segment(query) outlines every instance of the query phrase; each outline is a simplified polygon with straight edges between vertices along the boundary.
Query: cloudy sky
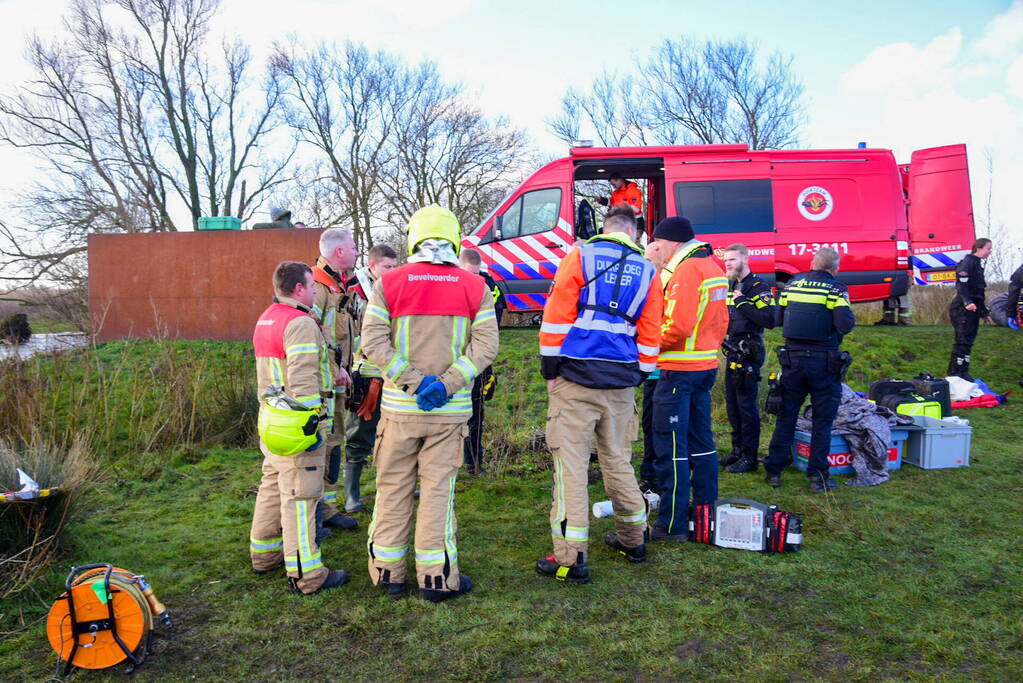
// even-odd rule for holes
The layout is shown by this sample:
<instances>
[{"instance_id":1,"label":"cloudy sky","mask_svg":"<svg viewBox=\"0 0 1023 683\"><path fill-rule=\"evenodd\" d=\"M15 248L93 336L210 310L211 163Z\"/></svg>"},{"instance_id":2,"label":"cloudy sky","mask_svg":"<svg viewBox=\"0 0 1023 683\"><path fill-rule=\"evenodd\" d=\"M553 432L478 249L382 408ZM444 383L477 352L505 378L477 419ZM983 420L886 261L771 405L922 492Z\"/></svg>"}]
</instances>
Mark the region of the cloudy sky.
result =
<instances>
[{"instance_id":1,"label":"cloudy sky","mask_svg":"<svg viewBox=\"0 0 1023 683\"><path fill-rule=\"evenodd\" d=\"M897 158L906 162L914 149L963 142L969 146L975 212L980 220L992 180L994 224L1005 224L1023 243L1023 211L1017 199L1023 184L1023 1L942 2L862 0L858 3L687 1L611 2L579 1L390 0L386 2L335 0L224 0L218 30L243 36L260 54L276 39L295 33L305 42L350 38L400 53L410 60L434 59L448 78L461 80L491 114L503 113L526 130L546 153L562 155L565 147L546 131L545 119L555 113L567 85L586 86L603 68L626 68L665 37L685 36L697 40L743 36L759 43L763 50L791 54L794 71L805 83L809 118L802 135L805 147L852 147L859 141L895 150ZM6 39L0 43L0 91L27 78L22 56L25 35L54 35L67 0L0 0ZM26 177L27 159L0 148L0 207L8 203Z\"/></svg>"}]
</instances>

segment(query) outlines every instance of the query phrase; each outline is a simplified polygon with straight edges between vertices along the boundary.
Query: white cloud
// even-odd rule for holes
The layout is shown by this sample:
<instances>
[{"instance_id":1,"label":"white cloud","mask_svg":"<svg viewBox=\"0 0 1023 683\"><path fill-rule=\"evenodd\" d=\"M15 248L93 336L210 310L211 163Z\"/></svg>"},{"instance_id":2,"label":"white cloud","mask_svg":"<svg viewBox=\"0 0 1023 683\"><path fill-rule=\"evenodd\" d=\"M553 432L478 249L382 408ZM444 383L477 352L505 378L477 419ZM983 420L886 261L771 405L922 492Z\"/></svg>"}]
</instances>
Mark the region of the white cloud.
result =
<instances>
[{"instance_id":1,"label":"white cloud","mask_svg":"<svg viewBox=\"0 0 1023 683\"><path fill-rule=\"evenodd\" d=\"M1023 54L1014 60L1007 73L1007 78L1008 92L1017 97L1023 99Z\"/></svg>"},{"instance_id":2,"label":"white cloud","mask_svg":"<svg viewBox=\"0 0 1023 683\"><path fill-rule=\"evenodd\" d=\"M1009 10L997 16L988 24L982 37L975 42L974 49L978 55L999 59L1009 57L1018 54L1023 47L1023 0L1014 0Z\"/></svg>"},{"instance_id":3,"label":"white cloud","mask_svg":"<svg viewBox=\"0 0 1023 683\"><path fill-rule=\"evenodd\" d=\"M876 48L869 53L866 58L852 68L841 78L840 88L851 93L870 94L909 89L918 91L941 85L950 79L949 67L959 55L962 47L962 37L959 28L953 28L943 35L937 37L921 49L909 43L895 43Z\"/></svg>"},{"instance_id":4,"label":"white cloud","mask_svg":"<svg viewBox=\"0 0 1023 683\"><path fill-rule=\"evenodd\" d=\"M990 22L981 37L967 41L956 26L924 44L896 43L876 47L841 77L831 93L819 94L811 111L811 146L848 146L862 140L873 146L892 148L898 161L908 161L913 150L965 142L970 161L974 206L978 235L985 232L988 187L992 186L991 215L993 225L1005 224L1018 241L1023 242L1023 210L1016 194L1023 185L1023 59L1017 47L1023 43L1023 0ZM987 157L991 157L992 173L987 170Z\"/></svg>"}]
</instances>

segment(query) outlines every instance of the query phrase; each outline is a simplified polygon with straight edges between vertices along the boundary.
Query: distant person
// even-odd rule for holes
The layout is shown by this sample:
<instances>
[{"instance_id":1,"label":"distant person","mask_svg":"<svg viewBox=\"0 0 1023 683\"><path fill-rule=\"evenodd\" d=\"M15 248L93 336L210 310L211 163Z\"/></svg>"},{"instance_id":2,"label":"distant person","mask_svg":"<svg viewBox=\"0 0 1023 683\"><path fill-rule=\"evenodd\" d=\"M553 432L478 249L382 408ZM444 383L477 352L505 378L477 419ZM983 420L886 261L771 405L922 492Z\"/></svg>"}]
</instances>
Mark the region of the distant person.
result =
<instances>
[{"instance_id":1,"label":"distant person","mask_svg":"<svg viewBox=\"0 0 1023 683\"><path fill-rule=\"evenodd\" d=\"M464 461L470 473L476 475L484 473L483 462L484 451L482 443L482 433L484 422L485 403L487 389L495 379L492 366L487 366L474 380L471 393L473 412L469 422L469 434L465 437ZM496 318L499 326L505 306L503 294L489 274L481 269L482 265L481 255L477 250L463 247L459 255L461 267L470 272L483 277L493 296Z\"/></svg>"},{"instance_id":2,"label":"distant person","mask_svg":"<svg viewBox=\"0 0 1023 683\"><path fill-rule=\"evenodd\" d=\"M387 244L375 244L368 252L366 266L355 271L347 285L354 304L356 337L354 343L355 350L352 375L354 388L350 395L349 408L353 414L349 417L345 453L344 475L345 509L347 513L363 512L366 508L361 499L361 474L373 451L380 414L380 400L383 387L383 376L381 370L368 359L362 349L361 340L361 331L366 311L366 305L376 283L382 275L397 267L397 252Z\"/></svg>"},{"instance_id":3,"label":"distant person","mask_svg":"<svg viewBox=\"0 0 1023 683\"><path fill-rule=\"evenodd\" d=\"M829 454L833 421L837 413L842 390L842 379L850 357L840 351L841 340L855 327L855 318L850 305L847 286L836 279L841 259L836 250L823 246L814 256L809 274L792 280L780 294L776 320L782 327L784 345L777 350L781 369L780 384L784 399L765 463L766 482L773 487L781 486L781 472L791 462L796 423L805 398L809 394L812 406L811 448L807 472L811 492L823 493L838 486L830 474Z\"/></svg>"},{"instance_id":4,"label":"distant person","mask_svg":"<svg viewBox=\"0 0 1023 683\"><path fill-rule=\"evenodd\" d=\"M1007 317L1010 321L1015 319L1018 328L1023 323L1023 264L1015 270L1010 279L1010 284L1007 296L1005 311Z\"/></svg>"},{"instance_id":5,"label":"distant person","mask_svg":"<svg viewBox=\"0 0 1023 683\"><path fill-rule=\"evenodd\" d=\"M911 324L912 318L911 298L908 291L901 296L886 298L883 302L882 318L873 324L880 326L906 326Z\"/></svg>"},{"instance_id":6,"label":"distant person","mask_svg":"<svg viewBox=\"0 0 1023 683\"><path fill-rule=\"evenodd\" d=\"M614 189L609 198L602 197L597 200L601 205L615 207L623 204L629 206L637 217L641 217L643 203L642 192L637 183L626 179L620 173L614 172L609 177L609 181Z\"/></svg>"},{"instance_id":7,"label":"distant person","mask_svg":"<svg viewBox=\"0 0 1023 683\"><path fill-rule=\"evenodd\" d=\"M973 378L969 371L972 346L976 338L981 319L991 320L985 300L986 286L983 263L990 255L993 247L991 239L979 237L972 246L971 253L965 256L956 266L956 293L949 305L949 315L955 334L955 338L948 369L948 375L957 376L972 382Z\"/></svg>"},{"instance_id":8,"label":"distant person","mask_svg":"<svg viewBox=\"0 0 1023 683\"><path fill-rule=\"evenodd\" d=\"M253 229L267 229L294 228L295 226L291 221L292 213L290 210L281 208L273 208L270 212L271 222L263 223L257 223L253 225Z\"/></svg>"},{"instance_id":9,"label":"distant person","mask_svg":"<svg viewBox=\"0 0 1023 683\"><path fill-rule=\"evenodd\" d=\"M765 359L764 330L775 327L775 305L771 289L750 271L748 249L744 244L734 244L726 248L723 259L729 284L728 300L729 326L724 345L725 357L725 395L728 418L731 426L732 454L725 463L728 473L748 473L757 471L761 429L759 407L757 402L761 368Z\"/></svg>"},{"instance_id":10,"label":"distant person","mask_svg":"<svg viewBox=\"0 0 1023 683\"><path fill-rule=\"evenodd\" d=\"M301 229L306 228L306 224L303 222L295 222L294 224L294 228L299 229Z\"/></svg>"},{"instance_id":11,"label":"distant person","mask_svg":"<svg viewBox=\"0 0 1023 683\"><path fill-rule=\"evenodd\" d=\"M323 417L328 413L324 394L332 388L326 344L319 326L309 313L316 293L310 266L303 263L284 261L276 267L273 278L275 300L258 318L253 336L257 376L257 391L261 395L271 386L278 386L307 411L271 407L261 396L259 422L260 448L263 455L262 478L256 499L250 534L250 552L253 572L264 575L283 564L293 592L309 594L343 585L350 578L344 570L328 570L323 561L315 534L315 510L323 490L325 454Z\"/></svg>"}]
</instances>

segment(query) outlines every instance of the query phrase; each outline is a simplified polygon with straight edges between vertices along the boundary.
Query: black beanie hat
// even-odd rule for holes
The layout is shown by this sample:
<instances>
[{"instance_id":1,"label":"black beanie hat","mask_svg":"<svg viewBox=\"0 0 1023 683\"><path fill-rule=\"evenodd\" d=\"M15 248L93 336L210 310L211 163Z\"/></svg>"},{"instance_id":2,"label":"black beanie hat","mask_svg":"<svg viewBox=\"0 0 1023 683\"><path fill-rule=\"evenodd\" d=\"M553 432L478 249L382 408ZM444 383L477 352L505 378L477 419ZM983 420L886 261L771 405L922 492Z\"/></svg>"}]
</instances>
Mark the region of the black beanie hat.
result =
<instances>
[{"instance_id":1,"label":"black beanie hat","mask_svg":"<svg viewBox=\"0 0 1023 683\"><path fill-rule=\"evenodd\" d=\"M674 242L684 243L694 239L694 233L691 222L686 217L669 217L660 221L654 230L653 237L656 239L663 239Z\"/></svg>"}]
</instances>

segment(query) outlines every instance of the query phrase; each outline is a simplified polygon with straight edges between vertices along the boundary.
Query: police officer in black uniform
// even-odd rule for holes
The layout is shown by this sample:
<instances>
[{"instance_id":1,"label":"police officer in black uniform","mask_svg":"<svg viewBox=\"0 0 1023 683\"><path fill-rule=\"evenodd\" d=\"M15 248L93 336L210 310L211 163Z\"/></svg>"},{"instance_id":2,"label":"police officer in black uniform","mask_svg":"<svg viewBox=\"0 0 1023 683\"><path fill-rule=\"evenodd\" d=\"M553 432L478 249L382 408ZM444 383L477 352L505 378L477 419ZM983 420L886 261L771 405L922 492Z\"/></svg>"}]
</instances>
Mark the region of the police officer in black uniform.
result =
<instances>
[{"instance_id":1,"label":"police officer in black uniform","mask_svg":"<svg viewBox=\"0 0 1023 683\"><path fill-rule=\"evenodd\" d=\"M485 409L484 402L492 398L496 384L492 366L487 366L474 380L471 391L473 414L469 421L469 434L464 440L464 463L471 474L478 475L484 473L482 437ZM487 272L482 270L482 257L476 249L462 248L459 255L461 268L483 277L494 298L496 316L499 326L503 312L507 306L503 295L497 284Z\"/></svg>"},{"instance_id":2,"label":"police officer in black uniform","mask_svg":"<svg viewBox=\"0 0 1023 683\"><path fill-rule=\"evenodd\" d=\"M832 423L836 415L841 395L842 378L852 356L839 350L842 339L855 327L855 317L850 306L847 287L836 279L839 266L839 254L833 249L823 246L814 256L811 270L807 275L795 278L780 295L776 321L782 325L785 344L777 350L782 369L780 385L783 396L783 405L778 417L765 465L767 484L776 487L781 485L780 472L791 462L795 428L800 409L807 394L811 396L812 418L811 449L807 472L811 491L821 493L838 486L829 475L828 457Z\"/></svg>"},{"instance_id":3,"label":"police officer in black uniform","mask_svg":"<svg viewBox=\"0 0 1023 683\"><path fill-rule=\"evenodd\" d=\"M730 473L756 472L760 437L760 418L757 400L761 369L765 356L763 329L775 327L775 307L772 292L749 268L747 247L741 243L728 246L723 255L723 261L730 284L728 298L729 323L728 334L723 344L726 362L725 393L727 412L731 427L732 452L730 457L722 461Z\"/></svg>"},{"instance_id":4,"label":"police officer in black uniform","mask_svg":"<svg viewBox=\"0 0 1023 683\"><path fill-rule=\"evenodd\" d=\"M969 381L974 381L969 371L971 349L976 338L981 318L987 319L990 323L989 311L985 302L985 293L986 285L982 260L987 258L992 250L992 241L987 238L979 238L974 243L970 254L966 255L956 266L956 294L949 306L949 315L955 334L955 338L948 369L948 374L958 376Z\"/></svg>"}]
</instances>

